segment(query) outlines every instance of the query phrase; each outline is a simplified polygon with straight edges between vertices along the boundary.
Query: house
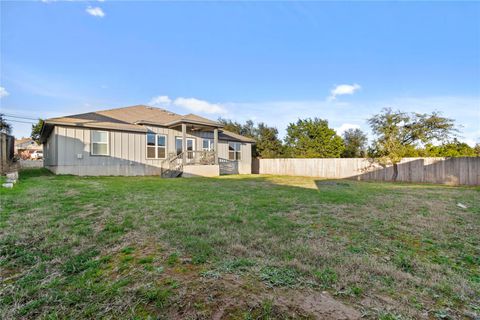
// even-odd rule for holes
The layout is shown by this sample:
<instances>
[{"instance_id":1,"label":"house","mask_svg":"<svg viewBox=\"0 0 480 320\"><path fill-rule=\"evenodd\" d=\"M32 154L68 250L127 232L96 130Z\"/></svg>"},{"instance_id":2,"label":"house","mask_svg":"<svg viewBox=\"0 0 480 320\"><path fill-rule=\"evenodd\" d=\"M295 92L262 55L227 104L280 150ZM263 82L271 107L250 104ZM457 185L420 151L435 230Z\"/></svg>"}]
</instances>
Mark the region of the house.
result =
<instances>
[{"instance_id":1,"label":"house","mask_svg":"<svg viewBox=\"0 0 480 320\"><path fill-rule=\"evenodd\" d=\"M181 115L163 109L142 105L86 113L63 117L47 119L41 133L41 140L44 146L44 166L56 174L91 175L119 175L123 176L146 175L157 175L165 177L186 176L217 176L221 174L251 174L251 168L253 139L224 130L222 124L193 114Z\"/></svg>"},{"instance_id":2,"label":"house","mask_svg":"<svg viewBox=\"0 0 480 320\"><path fill-rule=\"evenodd\" d=\"M18 155L23 159L27 159L30 158L31 154L36 151L42 151L43 147L35 142L32 138L21 138L15 140L14 153Z\"/></svg>"}]
</instances>

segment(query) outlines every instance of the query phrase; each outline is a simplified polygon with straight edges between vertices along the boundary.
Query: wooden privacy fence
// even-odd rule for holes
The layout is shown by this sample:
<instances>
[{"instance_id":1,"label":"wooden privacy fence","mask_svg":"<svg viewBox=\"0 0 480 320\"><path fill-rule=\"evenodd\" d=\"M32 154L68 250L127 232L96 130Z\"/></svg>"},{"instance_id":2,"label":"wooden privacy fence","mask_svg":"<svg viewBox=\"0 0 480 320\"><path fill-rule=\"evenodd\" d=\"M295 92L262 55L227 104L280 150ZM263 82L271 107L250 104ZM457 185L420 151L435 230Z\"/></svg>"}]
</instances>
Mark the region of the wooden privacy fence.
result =
<instances>
[{"instance_id":1,"label":"wooden privacy fence","mask_svg":"<svg viewBox=\"0 0 480 320\"><path fill-rule=\"evenodd\" d=\"M14 137L10 135L8 135L2 132L0 132L0 174L2 174L9 171L12 167L14 151Z\"/></svg>"},{"instance_id":2,"label":"wooden privacy fence","mask_svg":"<svg viewBox=\"0 0 480 320\"><path fill-rule=\"evenodd\" d=\"M328 158L322 159L316 158L312 159L288 158L286 159L256 159L253 161L252 168L253 173L281 175L302 176L319 177L333 179L349 179L379 181L390 181L393 174L393 166L382 166L374 162L370 159L360 158ZM396 181L460 185L480 185L480 157L464 157L460 158L405 158L398 166L399 173Z\"/></svg>"}]
</instances>

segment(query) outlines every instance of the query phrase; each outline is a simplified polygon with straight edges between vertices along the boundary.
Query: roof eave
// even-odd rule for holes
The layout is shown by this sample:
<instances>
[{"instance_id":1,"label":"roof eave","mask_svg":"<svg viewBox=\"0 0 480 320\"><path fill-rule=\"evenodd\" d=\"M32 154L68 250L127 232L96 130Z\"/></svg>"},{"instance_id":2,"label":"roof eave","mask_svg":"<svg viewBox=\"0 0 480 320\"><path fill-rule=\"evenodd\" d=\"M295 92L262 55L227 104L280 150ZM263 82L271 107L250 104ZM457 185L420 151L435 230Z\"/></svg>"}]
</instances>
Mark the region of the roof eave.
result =
<instances>
[{"instance_id":1,"label":"roof eave","mask_svg":"<svg viewBox=\"0 0 480 320\"><path fill-rule=\"evenodd\" d=\"M223 125L219 123L207 122L198 121L187 119L182 119L173 121L163 124L163 126L169 127L173 127L184 123L187 124L199 125L204 126L216 128L221 128L225 127Z\"/></svg>"},{"instance_id":2,"label":"roof eave","mask_svg":"<svg viewBox=\"0 0 480 320\"><path fill-rule=\"evenodd\" d=\"M44 144L47 140L53 130L54 125L45 121L44 121L40 134L40 139L39 139L42 144Z\"/></svg>"},{"instance_id":3,"label":"roof eave","mask_svg":"<svg viewBox=\"0 0 480 320\"><path fill-rule=\"evenodd\" d=\"M65 126L73 127L88 128L102 129L109 130L123 131L142 132L147 132L148 130L144 127L140 125L136 125L138 126L138 128L115 126L110 126L94 123L73 123L58 121L47 121L49 120L45 121L45 125L49 125L56 126L54 125Z\"/></svg>"}]
</instances>

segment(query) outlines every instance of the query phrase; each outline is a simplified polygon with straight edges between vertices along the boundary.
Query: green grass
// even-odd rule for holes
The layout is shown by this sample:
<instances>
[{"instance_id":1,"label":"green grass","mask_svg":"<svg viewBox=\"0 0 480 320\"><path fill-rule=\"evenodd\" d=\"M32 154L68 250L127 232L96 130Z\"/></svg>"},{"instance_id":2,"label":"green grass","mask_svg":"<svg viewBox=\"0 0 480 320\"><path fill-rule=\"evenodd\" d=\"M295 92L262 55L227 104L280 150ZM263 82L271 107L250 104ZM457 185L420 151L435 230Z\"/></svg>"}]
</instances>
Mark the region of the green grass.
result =
<instances>
[{"instance_id":1,"label":"green grass","mask_svg":"<svg viewBox=\"0 0 480 320\"><path fill-rule=\"evenodd\" d=\"M5 319L32 318L56 319L65 318L126 318L137 319L166 317L210 318L222 305L231 318L307 318L316 316L286 301L325 290L341 303L362 311L367 318L384 319L417 318L427 313L430 317L459 318L480 314L480 188L345 181L327 182L311 178L271 176L227 176L216 178L162 179L155 177L89 177L55 176L44 170L24 170L14 189L0 189L0 313ZM271 297L275 289L276 294L285 297L277 301ZM468 205L466 210L456 206L458 202Z\"/></svg>"}]
</instances>

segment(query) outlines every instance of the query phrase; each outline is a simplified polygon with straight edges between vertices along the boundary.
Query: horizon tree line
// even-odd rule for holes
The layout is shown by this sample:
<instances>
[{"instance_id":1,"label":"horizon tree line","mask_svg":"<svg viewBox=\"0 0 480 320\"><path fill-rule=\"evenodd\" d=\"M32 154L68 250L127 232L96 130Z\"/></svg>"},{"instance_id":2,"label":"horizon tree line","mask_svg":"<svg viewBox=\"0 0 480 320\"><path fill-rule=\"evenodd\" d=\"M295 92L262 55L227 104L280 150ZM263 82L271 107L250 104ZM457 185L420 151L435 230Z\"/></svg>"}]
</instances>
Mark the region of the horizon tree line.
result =
<instances>
[{"instance_id":1,"label":"horizon tree line","mask_svg":"<svg viewBox=\"0 0 480 320\"><path fill-rule=\"evenodd\" d=\"M434 111L430 114L410 113L385 108L378 114L371 117L367 122L372 130L374 138L371 144L368 144L368 138L365 132L357 128L346 130L340 135L328 125L328 120L317 118L300 119L289 124L286 130L286 135L283 140L279 138L278 129L263 122L255 123L251 120L241 123L229 119L219 118L218 121L223 124L225 129L243 135L250 137L256 140L254 156L264 158L278 158L282 157L309 158L384 158L388 155L389 162L394 163L397 158L410 157L447 157L480 156L480 143L473 148L466 143L459 141L457 136L458 130L455 126L453 119L442 117L440 113Z\"/></svg>"}]
</instances>

